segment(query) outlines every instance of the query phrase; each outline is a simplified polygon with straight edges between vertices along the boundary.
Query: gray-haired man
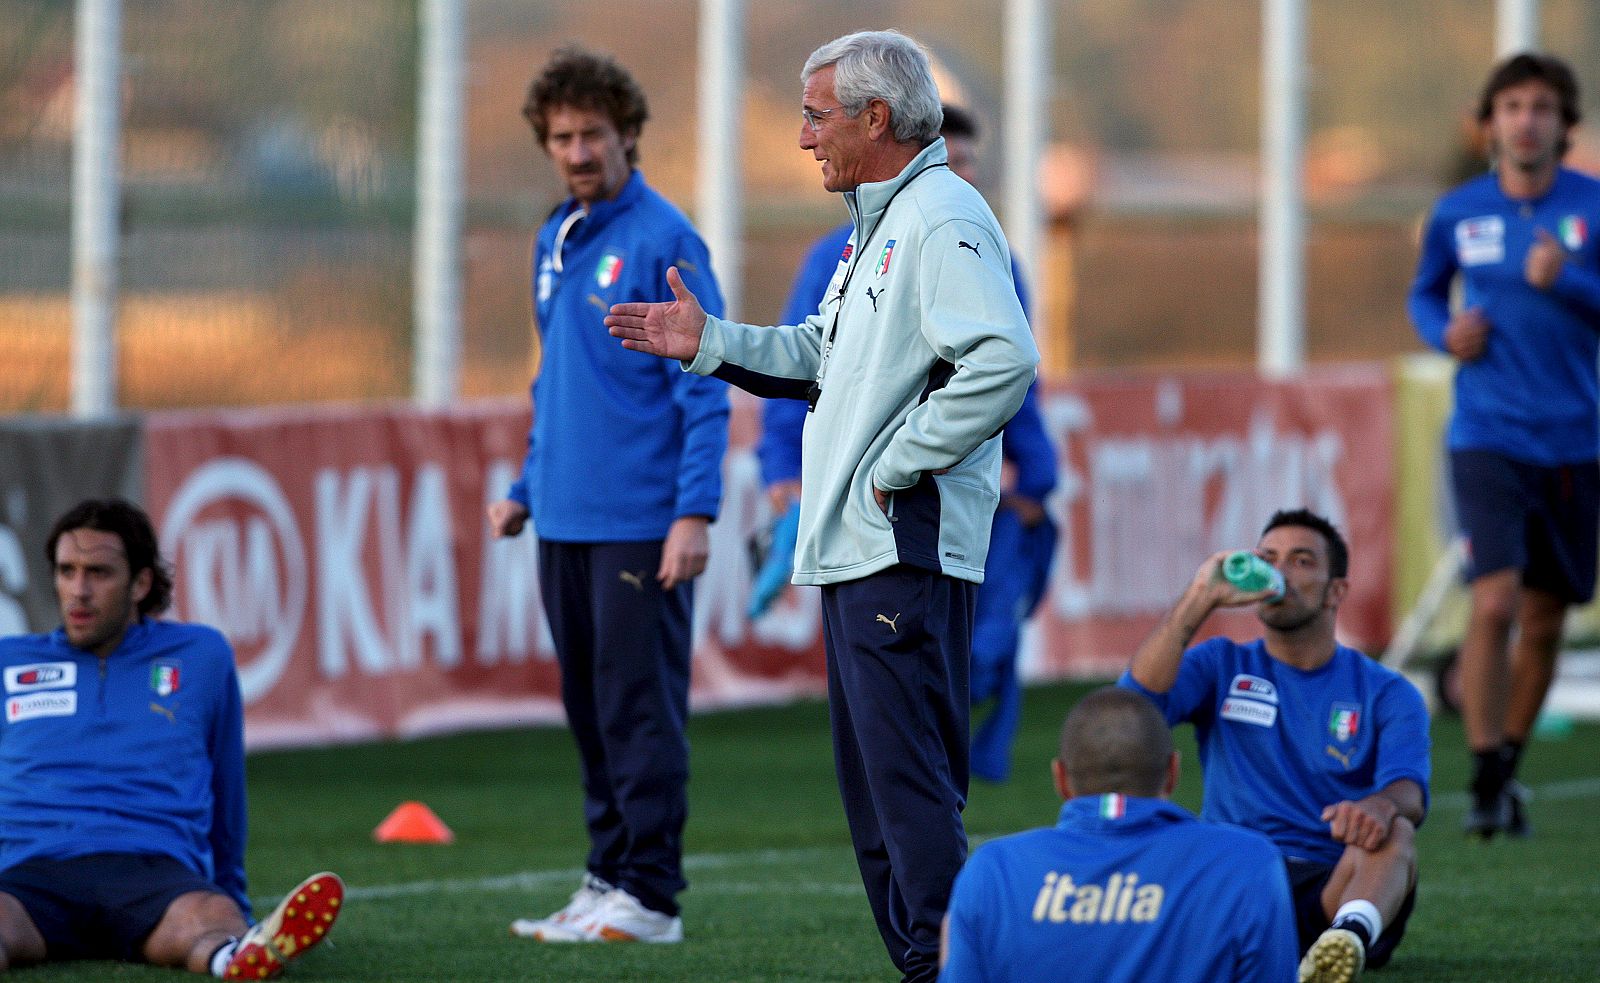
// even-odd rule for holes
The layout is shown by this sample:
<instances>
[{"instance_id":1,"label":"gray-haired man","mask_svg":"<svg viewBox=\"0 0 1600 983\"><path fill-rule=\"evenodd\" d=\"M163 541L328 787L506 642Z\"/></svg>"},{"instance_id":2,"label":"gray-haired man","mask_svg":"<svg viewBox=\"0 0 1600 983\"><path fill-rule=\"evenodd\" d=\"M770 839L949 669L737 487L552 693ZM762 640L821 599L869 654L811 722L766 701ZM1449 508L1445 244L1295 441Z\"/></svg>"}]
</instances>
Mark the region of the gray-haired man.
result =
<instances>
[{"instance_id":1,"label":"gray-haired man","mask_svg":"<svg viewBox=\"0 0 1600 983\"><path fill-rule=\"evenodd\" d=\"M707 316L673 270L667 275L677 300L668 304L616 304L606 322L626 347L684 361L690 371L710 375L727 363L782 383L810 383L811 414L804 429L801 508L794 583L822 586L835 758L845 811L872 909L890 956L909 981L935 979L939 928L954 877L967 855L962 819L968 780L968 671L976 584L981 583L1000 478L999 431L1022 403L1039 357L1012 284L1009 251L996 219L978 192L950 171L940 129L940 99L926 56L911 38L885 31L853 34L821 46L806 62L799 144L821 163L824 187L843 194L856 229L818 311L796 326L756 327Z\"/></svg>"}]
</instances>

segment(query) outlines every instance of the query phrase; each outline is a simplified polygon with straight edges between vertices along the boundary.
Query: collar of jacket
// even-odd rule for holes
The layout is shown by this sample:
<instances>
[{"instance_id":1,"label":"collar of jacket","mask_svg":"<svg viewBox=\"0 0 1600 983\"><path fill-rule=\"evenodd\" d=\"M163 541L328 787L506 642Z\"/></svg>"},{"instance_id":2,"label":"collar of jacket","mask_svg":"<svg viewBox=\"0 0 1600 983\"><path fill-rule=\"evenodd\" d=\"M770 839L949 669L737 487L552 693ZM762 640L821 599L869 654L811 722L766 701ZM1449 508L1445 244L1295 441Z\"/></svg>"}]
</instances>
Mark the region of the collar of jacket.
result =
<instances>
[{"instance_id":1,"label":"collar of jacket","mask_svg":"<svg viewBox=\"0 0 1600 983\"><path fill-rule=\"evenodd\" d=\"M859 232L864 221L869 225L876 221L900 188L926 168L933 165L947 163L946 143L943 137L938 137L907 164L899 174L885 181L865 183L857 186L856 190L842 193Z\"/></svg>"},{"instance_id":2,"label":"collar of jacket","mask_svg":"<svg viewBox=\"0 0 1600 983\"><path fill-rule=\"evenodd\" d=\"M640 170L634 168L617 196L613 199L599 200L590 205L584 219L575 226L569 235L569 240L586 238L604 228L612 219L626 211L641 199L644 193L645 183ZM575 198L569 197L558 209L557 214L563 219L577 209L581 207Z\"/></svg>"}]
</instances>

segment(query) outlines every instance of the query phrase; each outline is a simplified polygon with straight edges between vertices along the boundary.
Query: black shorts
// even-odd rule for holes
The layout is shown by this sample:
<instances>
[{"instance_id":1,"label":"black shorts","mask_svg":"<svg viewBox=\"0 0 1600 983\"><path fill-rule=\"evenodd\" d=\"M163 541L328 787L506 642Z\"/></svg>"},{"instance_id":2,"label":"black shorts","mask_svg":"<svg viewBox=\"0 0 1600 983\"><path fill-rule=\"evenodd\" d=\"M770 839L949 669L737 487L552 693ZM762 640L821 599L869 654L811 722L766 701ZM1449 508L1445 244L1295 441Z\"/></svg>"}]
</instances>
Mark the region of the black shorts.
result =
<instances>
[{"instance_id":1,"label":"black shorts","mask_svg":"<svg viewBox=\"0 0 1600 983\"><path fill-rule=\"evenodd\" d=\"M1452 481L1458 521L1469 545L1466 580L1502 570L1521 569L1523 583L1574 603L1586 603L1594 595L1600 534L1600 461L1550 467L1528 464L1488 450L1451 451Z\"/></svg>"},{"instance_id":2,"label":"black shorts","mask_svg":"<svg viewBox=\"0 0 1600 983\"><path fill-rule=\"evenodd\" d=\"M1302 955L1331 924L1323 907L1322 894L1335 868L1334 864L1285 856L1284 861L1293 899L1300 950ZM1367 968L1380 968L1388 962L1403 937L1408 920L1414 908L1416 892L1413 885L1392 923L1385 925L1379 937L1366 951Z\"/></svg>"},{"instance_id":3,"label":"black shorts","mask_svg":"<svg viewBox=\"0 0 1600 983\"><path fill-rule=\"evenodd\" d=\"M143 944L158 925L172 902L183 894L199 891L221 893L216 885L168 856L103 853L62 860L36 858L0 872L0 892L12 895L22 904L45 941L48 960L115 959L132 962L143 961Z\"/></svg>"}]
</instances>

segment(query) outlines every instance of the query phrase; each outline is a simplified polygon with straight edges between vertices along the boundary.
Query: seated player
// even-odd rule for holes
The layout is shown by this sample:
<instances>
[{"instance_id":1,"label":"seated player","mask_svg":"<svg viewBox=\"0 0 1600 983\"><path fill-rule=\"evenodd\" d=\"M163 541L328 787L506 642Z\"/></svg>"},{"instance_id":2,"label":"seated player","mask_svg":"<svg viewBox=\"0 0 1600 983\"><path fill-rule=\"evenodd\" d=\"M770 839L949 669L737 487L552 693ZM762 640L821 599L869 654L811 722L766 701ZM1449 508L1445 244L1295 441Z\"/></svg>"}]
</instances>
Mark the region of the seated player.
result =
<instances>
[{"instance_id":1,"label":"seated player","mask_svg":"<svg viewBox=\"0 0 1600 983\"><path fill-rule=\"evenodd\" d=\"M172 584L147 515L128 502L89 500L59 518L46 543L63 625L52 633L0 639L6 714L0 724L0 970L59 959L114 959L177 968L229 979L268 979L326 936L341 908L343 883L332 873L313 874L294 889L266 919L252 927L243 864L246 823L241 699L231 647L215 629L155 619L168 605Z\"/></svg>"},{"instance_id":2,"label":"seated player","mask_svg":"<svg viewBox=\"0 0 1600 983\"><path fill-rule=\"evenodd\" d=\"M1165 620L1139 650L1120 684L1147 695L1173 725L1186 720L1194 723L1205 780L1202 818L1263 831L1280 847L1294 892L1301 949L1300 983L1347 983L1368 967L1385 965L1401 939L1414 903L1417 872L1414 836L1426 813L1430 772L1428 718L1422 697L1406 679L1359 652L1335 642L1336 611L1348 591L1348 548L1328 520L1304 509L1276 513L1268 522L1255 551L1284 575L1284 592L1239 590L1222 575L1223 552L1207 559ZM1219 637L1184 650L1214 609L1255 603L1265 637L1244 645Z\"/></svg>"},{"instance_id":3,"label":"seated player","mask_svg":"<svg viewBox=\"0 0 1600 983\"><path fill-rule=\"evenodd\" d=\"M1206 823L1167 800L1177 783L1178 761L1167 726L1148 700L1114 686L1091 692L1069 713L1062 728L1060 755L1052 764L1056 790L1065 801L1058 825L996 840L979 848L958 876L946 922L944 983L1006 983L1038 980L1157 981L1164 983L1287 983L1296 960L1293 914L1287 882L1276 848L1266 837L1250 830Z\"/></svg>"}]
</instances>

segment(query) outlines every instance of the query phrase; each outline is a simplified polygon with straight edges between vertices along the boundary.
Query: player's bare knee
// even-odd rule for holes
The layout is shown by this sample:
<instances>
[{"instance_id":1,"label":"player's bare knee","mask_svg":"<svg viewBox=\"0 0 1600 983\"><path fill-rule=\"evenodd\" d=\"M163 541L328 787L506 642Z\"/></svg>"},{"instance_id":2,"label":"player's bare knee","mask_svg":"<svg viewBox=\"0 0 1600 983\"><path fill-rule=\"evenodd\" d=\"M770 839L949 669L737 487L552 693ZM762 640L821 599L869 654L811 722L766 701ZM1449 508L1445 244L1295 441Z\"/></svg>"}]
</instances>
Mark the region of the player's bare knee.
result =
<instances>
[{"instance_id":1,"label":"player's bare knee","mask_svg":"<svg viewBox=\"0 0 1600 983\"><path fill-rule=\"evenodd\" d=\"M153 965L193 968L195 953L203 948L205 957L230 936L242 935L248 929L237 905L229 896L213 892L196 891L181 895L172 901L163 917L144 944L143 951L145 959Z\"/></svg>"},{"instance_id":2,"label":"player's bare knee","mask_svg":"<svg viewBox=\"0 0 1600 983\"><path fill-rule=\"evenodd\" d=\"M20 901L10 894L0 893L0 972L16 967L38 963L44 961L46 953L44 940Z\"/></svg>"},{"instance_id":3,"label":"player's bare knee","mask_svg":"<svg viewBox=\"0 0 1600 983\"><path fill-rule=\"evenodd\" d=\"M1519 624L1518 629L1520 633L1519 644L1520 652L1533 656L1545 663L1553 662L1558 654L1563 634L1564 620L1558 619L1553 621L1533 619L1523 619Z\"/></svg>"},{"instance_id":4,"label":"player's bare knee","mask_svg":"<svg viewBox=\"0 0 1600 983\"><path fill-rule=\"evenodd\" d=\"M1405 816L1396 816L1392 823L1389 836L1380 851L1397 862L1401 862L1414 867L1416 854L1415 839L1415 825Z\"/></svg>"},{"instance_id":5,"label":"player's bare knee","mask_svg":"<svg viewBox=\"0 0 1600 983\"><path fill-rule=\"evenodd\" d=\"M1471 620L1487 628L1508 633L1519 612L1519 584L1514 580L1506 580L1495 575L1490 575L1473 582L1471 593Z\"/></svg>"}]
</instances>

